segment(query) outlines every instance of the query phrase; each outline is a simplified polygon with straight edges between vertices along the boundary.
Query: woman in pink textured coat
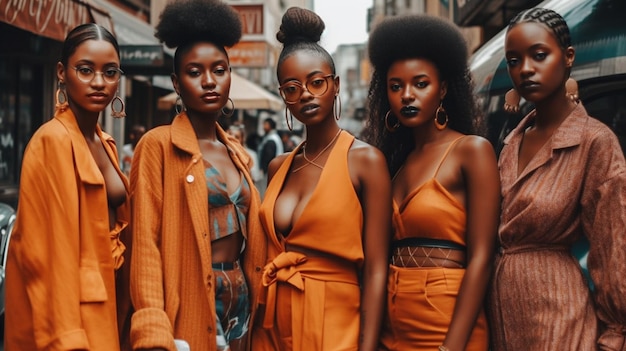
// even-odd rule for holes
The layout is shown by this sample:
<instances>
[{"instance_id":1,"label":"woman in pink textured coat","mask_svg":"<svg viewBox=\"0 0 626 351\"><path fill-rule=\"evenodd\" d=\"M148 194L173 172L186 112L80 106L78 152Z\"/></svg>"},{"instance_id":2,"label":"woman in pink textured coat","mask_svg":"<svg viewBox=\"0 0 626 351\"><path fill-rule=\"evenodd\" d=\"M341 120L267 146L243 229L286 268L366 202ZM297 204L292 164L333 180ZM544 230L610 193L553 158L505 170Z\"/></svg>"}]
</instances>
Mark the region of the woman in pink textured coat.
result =
<instances>
[{"instance_id":1,"label":"woman in pink textured coat","mask_svg":"<svg viewBox=\"0 0 626 351\"><path fill-rule=\"evenodd\" d=\"M516 15L509 26L505 41L508 70L516 92L536 106L507 137L499 161L503 198L499 238L501 246L488 305L492 331L492 349L500 351L523 350L626 350L624 335L626 328L626 166L618 140L608 127L587 114L575 91L565 88L572 86L568 80L575 57L567 25L560 15L548 9L534 8ZM585 236L591 244L587 264L596 289L591 293L576 260L570 252L572 244ZM516 110L515 103L509 96L507 109Z\"/></svg>"}]
</instances>

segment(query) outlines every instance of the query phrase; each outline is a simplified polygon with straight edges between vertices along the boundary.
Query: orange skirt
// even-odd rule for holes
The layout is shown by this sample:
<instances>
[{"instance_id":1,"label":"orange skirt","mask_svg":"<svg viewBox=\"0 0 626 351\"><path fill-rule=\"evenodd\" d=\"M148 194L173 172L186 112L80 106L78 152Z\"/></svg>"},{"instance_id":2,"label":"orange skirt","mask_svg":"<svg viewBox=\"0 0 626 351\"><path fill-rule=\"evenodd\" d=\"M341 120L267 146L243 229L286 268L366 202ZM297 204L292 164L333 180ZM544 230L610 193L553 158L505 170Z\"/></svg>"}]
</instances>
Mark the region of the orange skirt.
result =
<instances>
[{"instance_id":1,"label":"orange skirt","mask_svg":"<svg viewBox=\"0 0 626 351\"><path fill-rule=\"evenodd\" d=\"M380 350L437 350L438 346L442 344L449 327L458 293L465 271L464 269L435 268L405 268L389 265L387 306L381 334ZM485 314L481 311L467 345L466 350L479 351L488 350L488 332Z\"/></svg>"}]
</instances>

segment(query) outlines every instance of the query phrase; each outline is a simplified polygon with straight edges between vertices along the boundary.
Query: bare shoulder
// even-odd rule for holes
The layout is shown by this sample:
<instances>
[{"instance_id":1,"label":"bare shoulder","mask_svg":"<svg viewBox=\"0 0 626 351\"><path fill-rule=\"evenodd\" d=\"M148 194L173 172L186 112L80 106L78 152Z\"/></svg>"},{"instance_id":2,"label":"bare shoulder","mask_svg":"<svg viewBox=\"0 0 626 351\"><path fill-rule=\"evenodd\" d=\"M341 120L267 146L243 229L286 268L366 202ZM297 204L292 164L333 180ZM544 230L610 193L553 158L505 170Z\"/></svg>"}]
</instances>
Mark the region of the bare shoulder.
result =
<instances>
[{"instance_id":1,"label":"bare shoulder","mask_svg":"<svg viewBox=\"0 0 626 351\"><path fill-rule=\"evenodd\" d=\"M375 147L365 142L358 139L355 139L350 149L349 153L349 157L355 161L366 164L373 165L379 164L386 167L385 157L381 151Z\"/></svg>"},{"instance_id":2,"label":"bare shoulder","mask_svg":"<svg viewBox=\"0 0 626 351\"><path fill-rule=\"evenodd\" d=\"M271 160L268 166L268 178L271 179L276 172L284 162L286 160L290 153L284 153L282 154L277 156Z\"/></svg>"},{"instance_id":3,"label":"bare shoulder","mask_svg":"<svg viewBox=\"0 0 626 351\"><path fill-rule=\"evenodd\" d=\"M495 155L494 149L491 143L485 138L480 136L474 135L465 135L459 142L456 148L456 152L457 152L462 156L466 158L471 162L473 159L478 158L484 157L490 155Z\"/></svg>"}]
</instances>

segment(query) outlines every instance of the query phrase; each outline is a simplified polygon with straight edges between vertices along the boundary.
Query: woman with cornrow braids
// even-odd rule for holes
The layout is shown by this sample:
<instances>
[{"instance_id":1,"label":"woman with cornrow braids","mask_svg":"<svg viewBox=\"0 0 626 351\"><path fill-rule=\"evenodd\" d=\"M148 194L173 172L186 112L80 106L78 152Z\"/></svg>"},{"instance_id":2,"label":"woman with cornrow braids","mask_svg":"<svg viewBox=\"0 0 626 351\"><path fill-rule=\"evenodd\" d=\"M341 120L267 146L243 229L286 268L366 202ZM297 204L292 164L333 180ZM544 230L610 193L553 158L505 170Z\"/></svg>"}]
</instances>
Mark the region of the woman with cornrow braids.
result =
<instances>
[{"instance_id":1,"label":"woman with cornrow braids","mask_svg":"<svg viewBox=\"0 0 626 351\"><path fill-rule=\"evenodd\" d=\"M626 184L626 164L618 140L608 127L587 114L569 77L575 56L567 24L558 13L541 7L520 12L510 23L505 38L505 52L508 70L515 89L507 95L507 109L516 111L520 95L535 107L505 139L499 162L502 187L502 211L499 232L500 249L496 261L495 274L487 304L492 336L492 349L500 351L533 350L626 350L624 335L626 331ZM595 289L590 291L577 261L570 252L572 244L584 237L590 242L588 265Z\"/></svg>"}]
</instances>

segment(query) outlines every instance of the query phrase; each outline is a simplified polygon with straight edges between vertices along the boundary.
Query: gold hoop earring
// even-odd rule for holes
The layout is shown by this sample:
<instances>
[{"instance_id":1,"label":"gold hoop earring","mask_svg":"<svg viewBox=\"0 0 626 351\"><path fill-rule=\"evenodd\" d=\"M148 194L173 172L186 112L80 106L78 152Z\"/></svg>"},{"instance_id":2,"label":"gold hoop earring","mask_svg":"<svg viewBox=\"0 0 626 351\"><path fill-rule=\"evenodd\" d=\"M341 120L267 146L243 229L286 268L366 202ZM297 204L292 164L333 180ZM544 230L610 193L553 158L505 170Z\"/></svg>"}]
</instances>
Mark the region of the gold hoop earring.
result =
<instances>
[{"instance_id":1,"label":"gold hoop earring","mask_svg":"<svg viewBox=\"0 0 626 351\"><path fill-rule=\"evenodd\" d=\"M570 77L565 83L566 92L566 96L573 102L577 102L579 101L578 88L578 84L576 80Z\"/></svg>"},{"instance_id":2,"label":"gold hoop earring","mask_svg":"<svg viewBox=\"0 0 626 351\"><path fill-rule=\"evenodd\" d=\"M181 95L177 95L177 97L175 101L175 110L176 114L180 114L181 112L185 111L185 107L181 97L179 96Z\"/></svg>"},{"instance_id":3,"label":"gold hoop earring","mask_svg":"<svg viewBox=\"0 0 626 351\"><path fill-rule=\"evenodd\" d=\"M65 111L69 105L68 103L68 99L67 94L65 90L65 86L63 82L60 80L57 84L57 89L55 95L55 110L57 110L61 112Z\"/></svg>"},{"instance_id":4,"label":"gold hoop earring","mask_svg":"<svg viewBox=\"0 0 626 351\"><path fill-rule=\"evenodd\" d=\"M505 111L511 114L516 114L519 110L519 103L521 98L520 97L518 93L515 89L510 89L505 95L505 100L504 107Z\"/></svg>"},{"instance_id":5,"label":"gold hoop earring","mask_svg":"<svg viewBox=\"0 0 626 351\"><path fill-rule=\"evenodd\" d=\"M119 90L116 95L111 102L111 116L115 118L122 118L126 116L125 110L125 106L124 102L119 95Z\"/></svg>"},{"instance_id":6,"label":"gold hoop earring","mask_svg":"<svg viewBox=\"0 0 626 351\"><path fill-rule=\"evenodd\" d=\"M231 104L232 108L226 108L226 105L221 109L222 113L225 116L223 117L229 118L233 115L235 110L235 106L233 100L230 98L228 98L228 100Z\"/></svg>"},{"instance_id":7,"label":"gold hoop earring","mask_svg":"<svg viewBox=\"0 0 626 351\"><path fill-rule=\"evenodd\" d=\"M436 111L434 122L437 129L441 131L442 130L443 130L447 127L448 121L448 115L444 108L443 109L442 101ZM444 122L439 121L443 118L441 117L445 117Z\"/></svg>"},{"instance_id":8,"label":"gold hoop earring","mask_svg":"<svg viewBox=\"0 0 626 351\"><path fill-rule=\"evenodd\" d=\"M288 107L285 107L285 118L286 124L287 126L290 131L293 131L293 115L288 109ZM291 119L291 124L290 124L288 115L290 115Z\"/></svg>"},{"instance_id":9,"label":"gold hoop earring","mask_svg":"<svg viewBox=\"0 0 626 351\"><path fill-rule=\"evenodd\" d=\"M389 123L389 118L391 111L389 110L385 115L384 121L386 129L390 132L394 132L399 128L400 124L398 120L396 120L396 122L394 125L390 126Z\"/></svg>"},{"instance_id":10,"label":"gold hoop earring","mask_svg":"<svg viewBox=\"0 0 626 351\"><path fill-rule=\"evenodd\" d=\"M339 121L339 120L341 116L341 112L342 108L340 96L338 95L336 95L334 100L333 107L333 115L335 119L335 120ZM337 106L338 104L338 108Z\"/></svg>"}]
</instances>

